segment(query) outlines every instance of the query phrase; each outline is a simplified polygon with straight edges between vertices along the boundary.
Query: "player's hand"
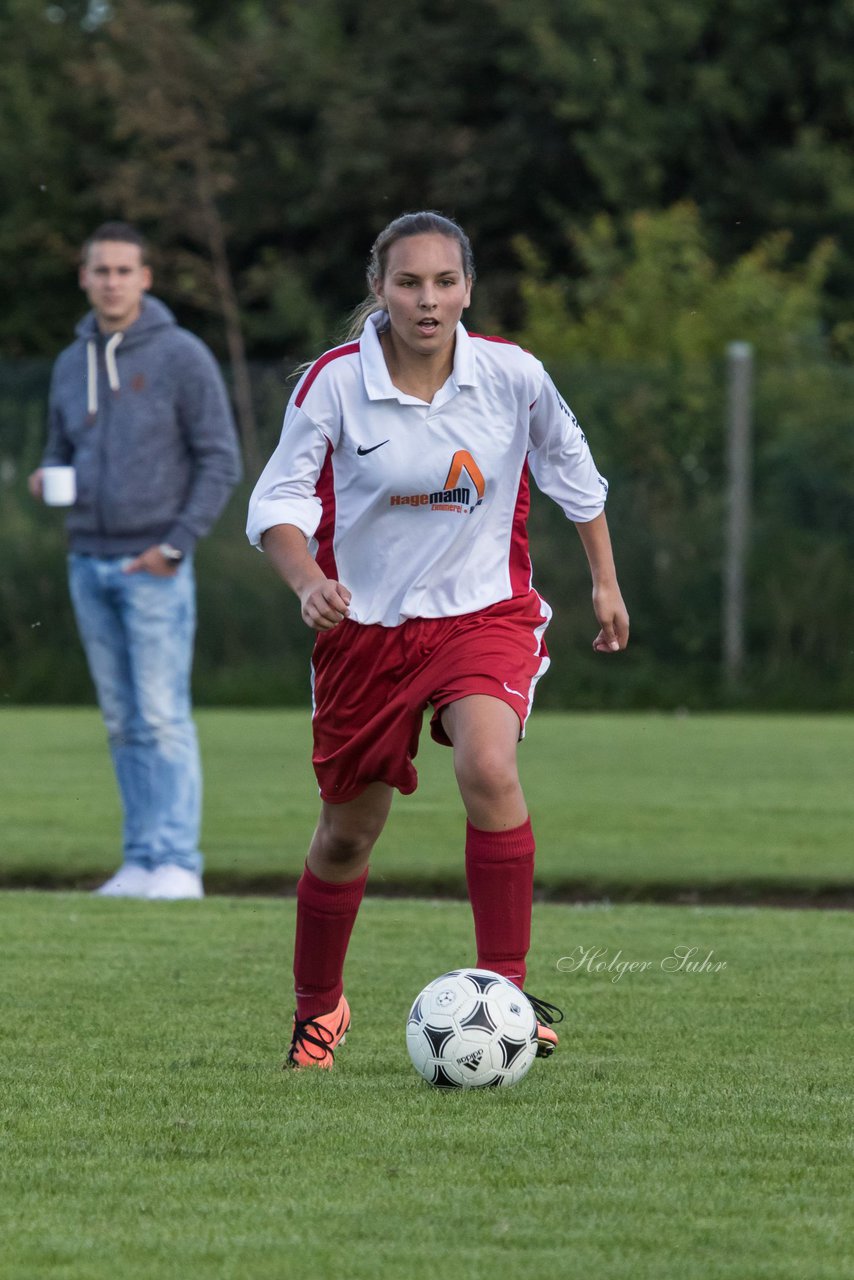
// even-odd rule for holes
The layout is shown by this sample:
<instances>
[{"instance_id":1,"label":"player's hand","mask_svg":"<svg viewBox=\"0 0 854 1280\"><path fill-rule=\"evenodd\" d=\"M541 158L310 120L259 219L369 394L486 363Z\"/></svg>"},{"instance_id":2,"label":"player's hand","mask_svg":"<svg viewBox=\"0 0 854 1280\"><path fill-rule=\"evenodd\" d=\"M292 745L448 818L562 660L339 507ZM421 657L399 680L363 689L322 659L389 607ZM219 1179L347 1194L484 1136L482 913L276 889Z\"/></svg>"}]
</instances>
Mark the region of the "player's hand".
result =
<instances>
[{"instance_id":1,"label":"player's hand","mask_svg":"<svg viewBox=\"0 0 854 1280\"><path fill-rule=\"evenodd\" d=\"M627 647L629 636L629 616L618 587L594 587L593 596L594 613L601 628L593 643L594 651L602 653L619 652Z\"/></svg>"},{"instance_id":2,"label":"player's hand","mask_svg":"<svg viewBox=\"0 0 854 1280\"><path fill-rule=\"evenodd\" d=\"M43 497L43 468L38 468L29 475L28 480L28 489L32 497L42 501Z\"/></svg>"},{"instance_id":3,"label":"player's hand","mask_svg":"<svg viewBox=\"0 0 854 1280\"><path fill-rule=\"evenodd\" d=\"M165 557L160 550L158 545L152 545L122 568L124 573L131 574L146 572L154 576L172 578L176 573L180 564Z\"/></svg>"},{"instance_id":4,"label":"player's hand","mask_svg":"<svg viewBox=\"0 0 854 1280\"><path fill-rule=\"evenodd\" d=\"M348 616L351 592L342 584L330 579L322 579L309 584L300 595L302 617L308 626L317 631L330 630Z\"/></svg>"}]
</instances>

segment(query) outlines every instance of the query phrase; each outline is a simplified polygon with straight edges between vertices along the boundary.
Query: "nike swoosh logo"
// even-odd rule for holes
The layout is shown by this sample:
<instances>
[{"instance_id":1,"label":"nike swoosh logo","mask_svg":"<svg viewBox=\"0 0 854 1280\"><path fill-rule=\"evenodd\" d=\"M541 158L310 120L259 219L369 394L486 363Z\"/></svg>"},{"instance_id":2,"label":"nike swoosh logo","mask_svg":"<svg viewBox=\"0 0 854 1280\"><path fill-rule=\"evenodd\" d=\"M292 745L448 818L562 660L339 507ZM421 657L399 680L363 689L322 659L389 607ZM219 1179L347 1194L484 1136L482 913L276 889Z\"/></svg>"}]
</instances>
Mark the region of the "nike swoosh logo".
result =
<instances>
[{"instance_id":1,"label":"nike swoosh logo","mask_svg":"<svg viewBox=\"0 0 854 1280\"><path fill-rule=\"evenodd\" d=\"M390 442L386 439L378 444L367 448L360 446L357 447L357 454L360 456L364 456L383 446L384 444Z\"/></svg>"}]
</instances>

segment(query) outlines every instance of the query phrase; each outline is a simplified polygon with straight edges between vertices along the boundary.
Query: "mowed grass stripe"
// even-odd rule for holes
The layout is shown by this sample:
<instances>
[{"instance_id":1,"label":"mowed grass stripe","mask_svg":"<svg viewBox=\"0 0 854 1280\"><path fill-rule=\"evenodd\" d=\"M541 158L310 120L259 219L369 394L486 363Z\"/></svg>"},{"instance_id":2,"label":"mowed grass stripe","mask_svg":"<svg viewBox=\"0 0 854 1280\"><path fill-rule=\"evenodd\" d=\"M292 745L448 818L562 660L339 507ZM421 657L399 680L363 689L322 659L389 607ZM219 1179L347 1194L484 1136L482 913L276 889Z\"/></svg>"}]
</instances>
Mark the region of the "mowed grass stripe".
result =
<instances>
[{"instance_id":1,"label":"mowed grass stripe","mask_svg":"<svg viewBox=\"0 0 854 1280\"><path fill-rule=\"evenodd\" d=\"M854 810L849 761L854 757L854 716L768 716L579 715L544 711L534 715L519 757L538 842L537 884L546 893L586 887L594 894L638 895L721 886L735 896L782 893L854 892L850 839ZM0 712L0 767L5 785L0 875L4 884L89 884L115 868L119 855L120 812L100 718L93 709L32 709ZM205 766L204 848L211 886L223 891L288 885L298 876L317 815L317 795L310 763L310 723L307 711L202 710L197 713ZM371 888L463 891L463 814L453 778L451 752L433 745L425 731L417 762L422 783L414 796L396 798L389 824L374 855Z\"/></svg>"},{"instance_id":2,"label":"mowed grass stripe","mask_svg":"<svg viewBox=\"0 0 854 1280\"><path fill-rule=\"evenodd\" d=\"M48 1276L71 1280L228 1277L272 1280L303 1273L356 1280L422 1280L449 1272L474 1279L501 1274L606 1275L611 1280L839 1280L852 1266L848 1186L852 1145L849 1029L851 973L850 920L845 914L647 907L586 908L538 906L529 988L566 1008L560 1051L512 1091L447 1096L433 1093L411 1071L404 1043L405 1012L421 985L442 970L473 959L470 914L460 903L365 901L346 970L354 1026L333 1075L281 1073L289 1025L293 903L246 899L167 904L99 901L81 895L12 893L0 897L3 964L0 1072L3 1154L0 1164L0 1272L9 1280ZM661 964L680 947L694 948L699 972L668 972ZM618 977L620 962L647 965Z\"/></svg>"}]
</instances>

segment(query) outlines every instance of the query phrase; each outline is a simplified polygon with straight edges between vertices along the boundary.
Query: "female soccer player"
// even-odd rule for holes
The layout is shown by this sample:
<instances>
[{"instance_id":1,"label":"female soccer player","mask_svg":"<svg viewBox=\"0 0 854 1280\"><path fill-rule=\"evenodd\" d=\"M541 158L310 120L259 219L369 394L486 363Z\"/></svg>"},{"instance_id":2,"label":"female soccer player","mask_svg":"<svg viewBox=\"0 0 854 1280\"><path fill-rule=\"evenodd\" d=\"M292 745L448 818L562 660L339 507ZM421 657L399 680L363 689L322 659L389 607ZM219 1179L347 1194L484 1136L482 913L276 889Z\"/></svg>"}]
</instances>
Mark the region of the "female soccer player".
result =
<instances>
[{"instance_id":1,"label":"female soccer player","mask_svg":"<svg viewBox=\"0 0 854 1280\"><path fill-rule=\"evenodd\" d=\"M366 883L370 854L388 816L394 789L411 794L418 782L413 764L424 710L432 706L432 738L453 748L454 769L467 816L465 861L479 967L496 971L523 987L529 946L535 845L515 760L537 682L549 664L543 636L552 612L532 586L526 532L530 473L578 529L592 572L597 653L625 649L630 625L617 582L604 511L607 482L598 474L579 424L536 358L510 342L469 334L461 323L476 278L470 241L458 224L431 211L402 215L387 226L373 245L368 271L370 301L357 313L360 336L325 353L303 373L287 409L281 438L251 497L247 532L300 600L303 621L318 633L312 658L314 761L322 808L297 891L295 958L296 1009L287 1066L329 1068L351 1021L342 981L346 951ZM532 999L539 1020L538 1055L548 1056L558 1042L551 1025L563 1016L554 1007Z\"/></svg>"}]
</instances>

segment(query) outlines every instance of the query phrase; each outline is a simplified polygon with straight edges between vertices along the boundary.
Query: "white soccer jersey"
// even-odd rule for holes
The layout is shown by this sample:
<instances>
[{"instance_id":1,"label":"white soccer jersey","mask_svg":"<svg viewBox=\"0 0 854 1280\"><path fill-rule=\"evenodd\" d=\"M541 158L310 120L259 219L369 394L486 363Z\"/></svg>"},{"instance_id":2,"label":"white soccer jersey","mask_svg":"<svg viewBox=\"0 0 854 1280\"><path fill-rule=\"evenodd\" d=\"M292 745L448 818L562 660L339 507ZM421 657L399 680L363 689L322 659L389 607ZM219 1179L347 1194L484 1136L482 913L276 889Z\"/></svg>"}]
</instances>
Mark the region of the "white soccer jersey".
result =
<instances>
[{"instance_id":1,"label":"white soccer jersey","mask_svg":"<svg viewBox=\"0 0 854 1280\"><path fill-rule=\"evenodd\" d=\"M532 582L526 527L529 505L528 472L572 521L589 522L603 510L608 484L598 473L580 426L538 360L511 342L471 335L458 323L452 375L429 404L398 390L390 380L376 327L386 315L371 316L360 339L326 352L302 377L287 408L280 442L259 479L250 500L247 533L253 545L275 524L298 526L325 574L351 590L350 617L358 623L394 626L409 618L459 616L529 591Z\"/></svg>"}]
</instances>

